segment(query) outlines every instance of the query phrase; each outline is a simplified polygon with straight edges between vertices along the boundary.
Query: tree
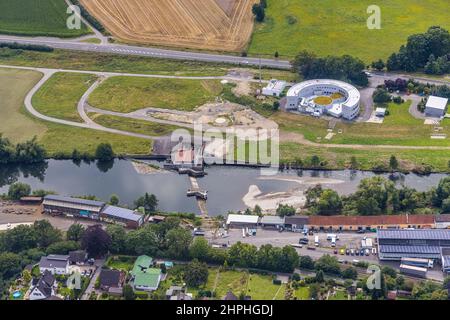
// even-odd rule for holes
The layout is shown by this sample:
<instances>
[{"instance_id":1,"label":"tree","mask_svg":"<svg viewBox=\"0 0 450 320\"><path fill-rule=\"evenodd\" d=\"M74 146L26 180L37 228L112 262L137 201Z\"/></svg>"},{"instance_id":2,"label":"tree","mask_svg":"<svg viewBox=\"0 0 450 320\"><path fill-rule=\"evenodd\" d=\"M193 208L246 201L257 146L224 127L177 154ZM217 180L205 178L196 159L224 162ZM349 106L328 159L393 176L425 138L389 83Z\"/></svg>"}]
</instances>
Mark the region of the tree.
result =
<instances>
[{"instance_id":1,"label":"tree","mask_svg":"<svg viewBox=\"0 0 450 320\"><path fill-rule=\"evenodd\" d=\"M312 270L314 269L315 264L313 260L310 256L300 256L299 261L299 267L303 269Z\"/></svg>"},{"instance_id":2,"label":"tree","mask_svg":"<svg viewBox=\"0 0 450 320\"><path fill-rule=\"evenodd\" d=\"M119 204L120 201L118 196L114 194L112 195L111 195L109 203L114 206L120 205Z\"/></svg>"},{"instance_id":3,"label":"tree","mask_svg":"<svg viewBox=\"0 0 450 320\"><path fill-rule=\"evenodd\" d=\"M380 59L377 61L372 62L372 68L373 68L379 71L383 70L386 66L386 65L382 59Z\"/></svg>"},{"instance_id":4,"label":"tree","mask_svg":"<svg viewBox=\"0 0 450 320\"><path fill-rule=\"evenodd\" d=\"M7 231L0 235L1 242L0 249L11 252L17 253L33 248L37 246L36 237L33 227L25 225L20 225Z\"/></svg>"},{"instance_id":5,"label":"tree","mask_svg":"<svg viewBox=\"0 0 450 320\"><path fill-rule=\"evenodd\" d=\"M184 279L187 285L190 287L198 288L199 287L207 282L209 273L207 265L204 263L199 262L199 261L195 259L187 265L184 272Z\"/></svg>"},{"instance_id":6,"label":"tree","mask_svg":"<svg viewBox=\"0 0 450 320\"><path fill-rule=\"evenodd\" d=\"M318 270L320 271L317 271L314 279L316 283L323 283L324 281L324 272L322 270Z\"/></svg>"},{"instance_id":7,"label":"tree","mask_svg":"<svg viewBox=\"0 0 450 320\"><path fill-rule=\"evenodd\" d=\"M132 231L127 234L125 243L126 251L131 254L142 255L147 255L151 256L156 254L158 251L158 239L156 234L153 230L151 225L147 225L142 228L138 230Z\"/></svg>"},{"instance_id":8,"label":"tree","mask_svg":"<svg viewBox=\"0 0 450 320\"><path fill-rule=\"evenodd\" d=\"M17 183L13 183L9 188L8 193L8 198L12 200L18 200L23 197L29 196L31 193L31 189L30 185L24 183L18 182Z\"/></svg>"},{"instance_id":9,"label":"tree","mask_svg":"<svg viewBox=\"0 0 450 320\"><path fill-rule=\"evenodd\" d=\"M69 228L66 234L66 239L68 240L75 241L77 242L81 240L84 233L86 229L82 224L78 223L73 223Z\"/></svg>"},{"instance_id":10,"label":"tree","mask_svg":"<svg viewBox=\"0 0 450 320\"><path fill-rule=\"evenodd\" d=\"M81 243L82 248L86 250L89 256L94 258L101 257L105 256L108 252L111 245L111 237L107 232L103 230L101 225L95 225L87 228L82 238Z\"/></svg>"},{"instance_id":11,"label":"tree","mask_svg":"<svg viewBox=\"0 0 450 320\"><path fill-rule=\"evenodd\" d=\"M115 155L112 147L111 144L107 143L102 143L98 145L95 154L95 156L99 161L104 162L110 161L114 160Z\"/></svg>"},{"instance_id":12,"label":"tree","mask_svg":"<svg viewBox=\"0 0 450 320\"><path fill-rule=\"evenodd\" d=\"M167 232L166 238L167 244L167 252L168 256L174 259L184 260L188 259L189 255L189 248L192 242L192 236L191 232L183 228L176 228Z\"/></svg>"},{"instance_id":13,"label":"tree","mask_svg":"<svg viewBox=\"0 0 450 320\"><path fill-rule=\"evenodd\" d=\"M125 284L123 288L123 296L125 300L135 300L136 298L136 296L133 289L130 284Z\"/></svg>"},{"instance_id":14,"label":"tree","mask_svg":"<svg viewBox=\"0 0 450 320\"><path fill-rule=\"evenodd\" d=\"M158 201L155 195L151 194L145 193L146 194L135 201L135 208L142 207L145 209L146 213L151 213L156 211L158 203Z\"/></svg>"},{"instance_id":15,"label":"tree","mask_svg":"<svg viewBox=\"0 0 450 320\"><path fill-rule=\"evenodd\" d=\"M292 273L298 265L299 263L299 256L296 250L291 246L286 246L281 249L280 257L278 258L277 268L278 269L273 271L279 271L288 273Z\"/></svg>"},{"instance_id":16,"label":"tree","mask_svg":"<svg viewBox=\"0 0 450 320\"><path fill-rule=\"evenodd\" d=\"M390 102L392 99L391 95L389 93L386 89L382 88L379 88L375 90L372 96L373 98L374 103L379 104L384 104Z\"/></svg>"},{"instance_id":17,"label":"tree","mask_svg":"<svg viewBox=\"0 0 450 320\"><path fill-rule=\"evenodd\" d=\"M396 171L398 169L399 165L397 158L396 158L393 154L390 158L389 166L392 172Z\"/></svg>"},{"instance_id":18,"label":"tree","mask_svg":"<svg viewBox=\"0 0 450 320\"><path fill-rule=\"evenodd\" d=\"M1 277L0 278L7 279L12 277L15 276L20 273L21 269L21 260L19 255L14 253L8 252L3 252L5 253L0 253L0 273Z\"/></svg>"},{"instance_id":19,"label":"tree","mask_svg":"<svg viewBox=\"0 0 450 320\"><path fill-rule=\"evenodd\" d=\"M265 8L261 3L259 4L254 4L252 8L252 13L253 13L255 17L257 22L263 22L265 18Z\"/></svg>"},{"instance_id":20,"label":"tree","mask_svg":"<svg viewBox=\"0 0 450 320\"><path fill-rule=\"evenodd\" d=\"M259 205L255 205L254 209L253 211L255 215L261 216L262 214L262 209Z\"/></svg>"},{"instance_id":21,"label":"tree","mask_svg":"<svg viewBox=\"0 0 450 320\"><path fill-rule=\"evenodd\" d=\"M358 276L357 270L353 267L350 267L342 271L342 277L345 279L351 279L356 280Z\"/></svg>"},{"instance_id":22,"label":"tree","mask_svg":"<svg viewBox=\"0 0 450 320\"><path fill-rule=\"evenodd\" d=\"M340 266L338 261L337 258L327 254L325 255L324 255L316 261L315 266L315 270L319 271L320 270L321 270L325 273L331 274L340 275Z\"/></svg>"},{"instance_id":23,"label":"tree","mask_svg":"<svg viewBox=\"0 0 450 320\"><path fill-rule=\"evenodd\" d=\"M336 191L329 189L325 189L322 193L315 207L316 211L318 215L337 215L341 212L342 208L342 203L341 199L339 195Z\"/></svg>"},{"instance_id":24,"label":"tree","mask_svg":"<svg viewBox=\"0 0 450 320\"><path fill-rule=\"evenodd\" d=\"M201 237L195 237L189 249L189 253L191 258L193 259L197 259L200 261L208 261L209 257L210 247L208 242L205 238Z\"/></svg>"},{"instance_id":25,"label":"tree","mask_svg":"<svg viewBox=\"0 0 450 320\"><path fill-rule=\"evenodd\" d=\"M74 251L79 249L80 247L79 243L74 241L60 241L52 244L47 247L46 252L48 254L54 254L67 255L70 251Z\"/></svg>"},{"instance_id":26,"label":"tree","mask_svg":"<svg viewBox=\"0 0 450 320\"><path fill-rule=\"evenodd\" d=\"M110 250L113 253L124 253L126 246L126 241L127 235L124 228L122 226L118 225L108 225L106 229L106 231L109 235L111 239L111 243Z\"/></svg>"},{"instance_id":27,"label":"tree","mask_svg":"<svg viewBox=\"0 0 450 320\"><path fill-rule=\"evenodd\" d=\"M35 235L35 238L39 247L45 248L54 243L62 240L62 234L60 230L53 227L48 220L40 220L34 222L33 227Z\"/></svg>"},{"instance_id":28,"label":"tree","mask_svg":"<svg viewBox=\"0 0 450 320\"><path fill-rule=\"evenodd\" d=\"M292 216L296 214L296 210L293 206L280 204L279 205L276 211L276 214L281 217L290 216Z\"/></svg>"}]
</instances>

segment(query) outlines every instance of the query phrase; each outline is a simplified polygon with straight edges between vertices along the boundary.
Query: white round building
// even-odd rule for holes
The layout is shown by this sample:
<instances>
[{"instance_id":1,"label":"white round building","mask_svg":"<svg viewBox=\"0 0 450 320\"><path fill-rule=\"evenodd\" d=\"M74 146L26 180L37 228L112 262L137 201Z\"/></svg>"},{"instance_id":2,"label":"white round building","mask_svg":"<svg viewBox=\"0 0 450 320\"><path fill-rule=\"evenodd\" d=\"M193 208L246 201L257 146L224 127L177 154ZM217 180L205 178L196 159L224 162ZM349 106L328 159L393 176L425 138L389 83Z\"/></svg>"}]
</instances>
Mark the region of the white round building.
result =
<instances>
[{"instance_id":1,"label":"white round building","mask_svg":"<svg viewBox=\"0 0 450 320\"><path fill-rule=\"evenodd\" d=\"M296 84L290 88L287 94L287 99L286 110L293 110L317 116L321 116L327 114L339 118L341 117L347 120L353 120L359 116L361 95L357 88L347 83L338 80L320 79L303 82Z\"/></svg>"}]
</instances>

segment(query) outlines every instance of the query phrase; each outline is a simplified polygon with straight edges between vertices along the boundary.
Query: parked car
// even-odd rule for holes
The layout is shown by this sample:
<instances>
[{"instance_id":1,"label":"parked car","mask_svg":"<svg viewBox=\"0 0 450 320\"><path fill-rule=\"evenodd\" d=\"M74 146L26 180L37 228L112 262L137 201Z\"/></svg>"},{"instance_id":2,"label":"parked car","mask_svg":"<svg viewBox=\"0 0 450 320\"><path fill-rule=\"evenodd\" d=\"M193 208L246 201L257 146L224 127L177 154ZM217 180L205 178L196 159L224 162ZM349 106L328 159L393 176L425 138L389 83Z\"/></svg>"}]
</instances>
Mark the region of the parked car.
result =
<instances>
[{"instance_id":1,"label":"parked car","mask_svg":"<svg viewBox=\"0 0 450 320\"><path fill-rule=\"evenodd\" d=\"M345 252L346 255L350 255L350 249L346 249Z\"/></svg>"},{"instance_id":2,"label":"parked car","mask_svg":"<svg viewBox=\"0 0 450 320\"><path fill-rule=\"evenodd\" d=\"M365 230L364 229L360 229L356 232L359 234L364 234L365 232Z\"/></svg>"},{"instance_id":3,"label":"parked car","mask_svg":"<svg viewBox=\"0 0 450 320\"><path fill-rule=\"evenodd\" d=\"M365 255L365 249L361 249L360 251L360 255L363 256Z\"/></svg>"},{"instance_id":4,"label":"parked car","mask_svg":"<svg viewBox=\"0 0 450 320\"><path fill-rule=\"evenodd\" d=\"M355 250L353 249L350 250L350 255L353 256L355 255Z\"/></svg>"},{"instance_id":5,"label":"parked car","mask_svg":"<svg viewBox=\"0 0 450 320\"><path fill-rule=\"evenodd\" d=\"M365 255L368 256L370 255L370 250L369 249L365 249Z\"/></svg>"},{"instance_id":6,"label":"parked car","mask_svg":"<svg viewBox=\"0 0 450 320\"><path fill-rule=\"evenodd\" d=\"M338 254L338 250L336 248L333 252L335 252L333 253L337 255Z\"/></svg>"}]
</instances>

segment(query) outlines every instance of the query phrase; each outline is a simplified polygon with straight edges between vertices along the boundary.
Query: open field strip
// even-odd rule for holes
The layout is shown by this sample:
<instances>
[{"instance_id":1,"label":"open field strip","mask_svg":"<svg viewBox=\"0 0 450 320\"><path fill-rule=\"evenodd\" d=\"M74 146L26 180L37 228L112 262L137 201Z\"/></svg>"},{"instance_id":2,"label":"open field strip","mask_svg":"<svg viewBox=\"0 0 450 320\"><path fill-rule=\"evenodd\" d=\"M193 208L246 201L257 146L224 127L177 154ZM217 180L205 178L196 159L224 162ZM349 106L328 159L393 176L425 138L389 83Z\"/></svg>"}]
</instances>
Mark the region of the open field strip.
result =
<instances>
[{"instance_id":1,"label":"open field strip","mask_svg":"<svg viewBox=\"0 0 450 320\"><path fill-rule=\"evenodd\" d=\"M82 24L81 30L67 28L66 21L69 16L66 12L67 5L64 0L15 0L11 1L8 0L4 1L0 1L0 34L10 34L36 36L77 37L91 33L86 25Z\"/></svg>"},{"instance_id":2,"label":"open field strip","mask_svg":"<svg viewBox=\"0 0 450 320\"><path fill-rule=\"evenodd\" d=\"M256 0L182 0L168 0L164 1L154 0L130 0L125 2L120 0L81 0L82 4L104 25L109 32L122 41L138 43L201 49L207 49L225 51L238 51L243 49L249 41L253 28L253 17L251 9Z\"/></svg>"},{"instance_id":3,"label":"open field strip","mask_svg":"<svg viewBox=\"0 0 450 320\"><path fill-rule=\"evenodd\" d=\"M219 80L196 80L174 79L149 79L133 77L112 77L103 82L91 95L89 99L89 104L94 107L117 112L127 113L148 107L170 109L185 111L192 111L197 107L209 102L213 102L216 97L222 92L222 86Z\"/></svg>"},{"instance_id":4,"label":"open field strip","mask_svg":"<svg viewBox=\"0 0 450 320\"><path fill-rule=\"evenodd\" d=\"M75 127L50 122L38 119L34 117L23 107L25 97L30 90L39 82L42 77L42 73L36 71L0 68L0 133L14 142L21 142L30 139L36 135L39 142L44 146L51 156L57 154L65 154L70 155L75 148L82 152L87 152L93 155L98 144L103 142L107 142L111 143L115 151L119 154L147 154L151 151L152 140L142 139L88 129L82 129Z\"/></svg>"},{"instance_id":5,"label":"open field strip","mask_svg":"<svg viewBox=\"0 0 450 320\"><path fill-rule=\"evenodd\" d=\"M385 59L393 52L397 51L410 35L417 33L425 32L430 26L438 25L446 29L450 28L449 10L450 6L448 0L380 0L375 2L368 0L324 0L320 1L298 0L268 0L268 7L266 11L266 21L256 26L249 49L250 54L265 54L272 57L277 50L281 56L292 57L302 50L308 50L320 55L338 55L349 54L360 58L367 63L380 58ZM369 5L378 5L381 10L381 29L368 30L367 20L370 16L366 12Z\"/></svg>"}]
</instances>

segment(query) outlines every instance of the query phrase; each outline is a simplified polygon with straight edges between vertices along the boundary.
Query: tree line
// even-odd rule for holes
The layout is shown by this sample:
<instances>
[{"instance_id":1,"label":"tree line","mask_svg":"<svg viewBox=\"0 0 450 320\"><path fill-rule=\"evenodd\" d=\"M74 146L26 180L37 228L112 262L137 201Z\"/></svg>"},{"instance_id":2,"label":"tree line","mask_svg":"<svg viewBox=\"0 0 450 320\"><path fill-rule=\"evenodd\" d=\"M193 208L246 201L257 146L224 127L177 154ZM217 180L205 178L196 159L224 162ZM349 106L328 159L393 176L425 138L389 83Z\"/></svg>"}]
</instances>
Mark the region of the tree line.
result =
<instances>
[{"instance_id":1,"label":"tree line","mask_svg":"<svg viewBox=\"0 0 450 320\"><path fill-rule=\"evenodd\" d=\"M9 139L5 138L0 134L0 164L12 164L17 163L30 164L44 161L46 157L46 151L41 145L37 143L37 138L36 136L32 139L15 145L11 143Z\"/></svg>"},{"instance_id":2,"label":"tree line","mask_svg":"<svg viewBox=\"0 0 450 320\"><path fill-rule=\"evenodd\" d=\"M368 78L364 70L366 65L359 59L349 55L339 56L334 56L318 57L314 54L305 50L299 53L293 61L293 69L297 72L305 79L327 78L349 82L359 86L368 86Z\"/></svg>"},{"instance_id":3,"label":"tree line","mask_svg":"<svg viewBox=\"0 0 450 320\"><path fill-rule=\"evenodd\" d=\"M364 179L360 183L356 192L347 196L340 196L336 191L329 189L323 189L320 185L310 188L306 191L306 203L305 207L310 214L323 215L370 215L393 214L405 212L416 214L450 213L450 177L446 177L440 180L439 184L428 191L423 192L404 186L397 188L392 181L380 176ZM398 167L398 161L393 155L390 160L390 167L394 168Z\"/></svg>"},{"instance_id":4,"label":"tree line","mask_svg":"<svg viewBox=\"0 0 450 320\"><path fill-rule=\"evenodd\" d=\"M400 71L413 72L421 70L429 74L442 75L450 72L450 34L448 30L438 26L432 26L424 33L411 35L407 40L406 45L402 45L398 52L393 53L388 59L385 64L381 59L372 63L372 67L376 69L381 70L386 67L388 71Z\"/></svg>"},{"instance_id":5,"label":"tree line","mask_svg":"<svg viewBox=\"0 0 450 320\"><path fill-rule=\"evenodd\" d=\"M9 42L0 42L0 48L8 48L14 50L24 50L31 51L48 52L52 52L55 50L54 49L48 46L42 45L24 44L20 44L16 42L11 43Z\"/></svg>"}]
</instances>

